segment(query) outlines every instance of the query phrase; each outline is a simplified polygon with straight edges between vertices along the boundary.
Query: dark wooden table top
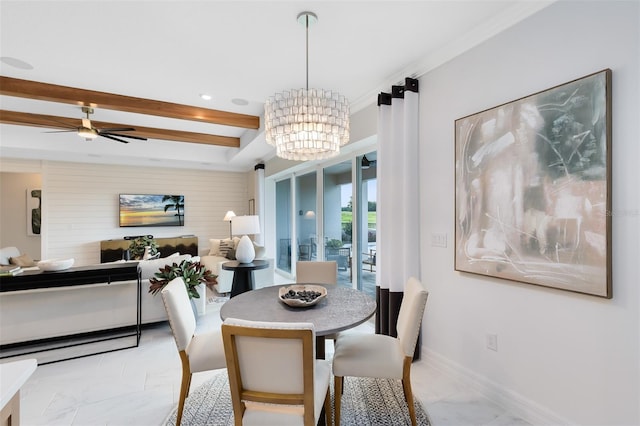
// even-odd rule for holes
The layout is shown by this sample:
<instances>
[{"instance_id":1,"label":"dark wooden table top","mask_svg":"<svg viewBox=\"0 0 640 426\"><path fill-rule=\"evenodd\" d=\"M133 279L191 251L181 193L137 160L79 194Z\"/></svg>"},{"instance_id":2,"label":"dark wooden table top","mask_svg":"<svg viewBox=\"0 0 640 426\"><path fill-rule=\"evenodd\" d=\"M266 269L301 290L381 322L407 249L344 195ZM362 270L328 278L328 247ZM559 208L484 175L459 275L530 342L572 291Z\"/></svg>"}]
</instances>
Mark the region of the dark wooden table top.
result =
<instances>
[{"instance_id":1,"label":"dark wooden table top","mask_svg":"<svg viewBox=\"0 0 640 426\"><path fill-rule=\"evenodd\" d=\"M231 271L240 270L255 270L264 269L268 267L268 261L264 260L254 260L253 262L247 263L241 263L238 261L229 261L222 264L222 268L225 270L233 270Z\"/></svg>"},{"instance_id":2,"label":"dark wooden table top","mask_svg":"<svg viewBox=\"0 0 640 426\"><path fill-rule=\"evenodd\" d=\"M327 288L327 296L315 305L308 307L291 307L280 301L278 293L281 286L272 286L246 292L230 299L222 307L220 313L222 320L229 318L236 318L255 321L288 322L310 322L314 324L316 336L325 336L358 326L375 314L376 303L373 298L361 291L350 288L333 285L307 283L315 285L321 285Z\"/></svg>"}]
</instances>

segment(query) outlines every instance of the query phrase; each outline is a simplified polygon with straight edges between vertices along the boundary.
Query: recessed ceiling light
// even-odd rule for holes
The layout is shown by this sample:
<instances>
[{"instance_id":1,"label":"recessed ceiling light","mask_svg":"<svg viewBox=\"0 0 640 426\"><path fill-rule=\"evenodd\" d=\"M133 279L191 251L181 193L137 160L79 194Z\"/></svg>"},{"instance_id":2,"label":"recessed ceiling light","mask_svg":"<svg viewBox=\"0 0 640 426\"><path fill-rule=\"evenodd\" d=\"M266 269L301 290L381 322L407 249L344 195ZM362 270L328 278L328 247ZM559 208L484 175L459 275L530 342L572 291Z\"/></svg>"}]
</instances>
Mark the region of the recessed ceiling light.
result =
<instances>
[{"instance_id":1,"label":"recessed ceiling light","mask_svg":"<svg viewBox=\"0 0 640 426\"><path fill-rule=\"evenodd\" d=\"M212 99L212 96L208 94L200 94L200 96L203 100L207 100L208 101Z\"/></svg>"},{"instance_id":2,"label":"recessed ceiling light","mask_svg":"<svg viewBox=\"0 0 640 426\"><path fill-rule=\"evenodd\" d=\"M245 106L249 104L249 102L245 99L237 98L232 99L232 101L233 104L241 106Z\"/></svg>"},{"instance_id":3,"label":"recessed ceiling light","mask_svg":"<svg viewBox=\"0 0 640 426\"><path fill-rule=\"evenodd\" d=\"M30 64L19 59L12 57L0 57L0 62L13 67L27 70L31 70L35 68Z\"/></svg>"}]
</instances>

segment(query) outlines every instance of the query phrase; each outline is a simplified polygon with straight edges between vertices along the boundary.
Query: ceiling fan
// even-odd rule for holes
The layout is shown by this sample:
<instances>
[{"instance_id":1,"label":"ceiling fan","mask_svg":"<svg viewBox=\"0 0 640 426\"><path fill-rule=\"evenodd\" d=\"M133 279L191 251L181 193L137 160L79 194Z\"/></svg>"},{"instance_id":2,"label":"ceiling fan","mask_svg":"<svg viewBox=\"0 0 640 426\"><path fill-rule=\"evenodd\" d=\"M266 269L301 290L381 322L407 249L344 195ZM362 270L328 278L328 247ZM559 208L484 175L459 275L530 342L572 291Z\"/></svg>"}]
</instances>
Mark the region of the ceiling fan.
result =
<instances>
[{"instance_id":1,"label":"ceiling fan","mask_svg":"<svg viewBox=\"0 0 640 426\"><path fill-rule=\"evenodd\" d=\"M361 161L361 168L363 169L367 169L371 167L375 167L377 163L377 160L371 160L367 159L366 155L363 155L363 157Z\"/></svg>"},{"instance_id":2,"label":"ceiling fan","mask_svg":"<svg viewBox=\"0 0 640 426\"><path fill-rule=\"evenodd\" d=\"M147 138L131 135L120 134L119 132L135 131L135 129L131 127L115 128L108 128L100 129L93 127L89 115L94 112L93 108L87 107L82 107L82 112L86 114L86 118L82 118L82 122L81 126L73 129L74 130L57 131L47 132L47 133L70 132L77 132L78 136L82 137L88 140L94 139L99 136L103 137L123 143L129 143L129 141L121 139L122 137L140 140L147 140Z\"/></svg>"}]
</instances>

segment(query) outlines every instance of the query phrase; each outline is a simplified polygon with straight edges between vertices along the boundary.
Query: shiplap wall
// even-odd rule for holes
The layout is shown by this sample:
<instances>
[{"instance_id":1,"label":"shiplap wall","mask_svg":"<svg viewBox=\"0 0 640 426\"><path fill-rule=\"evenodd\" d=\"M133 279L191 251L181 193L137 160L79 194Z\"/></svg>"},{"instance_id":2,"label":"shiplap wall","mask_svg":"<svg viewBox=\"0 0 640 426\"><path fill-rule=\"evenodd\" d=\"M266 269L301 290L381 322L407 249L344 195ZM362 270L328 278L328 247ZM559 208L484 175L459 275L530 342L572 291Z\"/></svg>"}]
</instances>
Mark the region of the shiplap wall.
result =
<instances>
[{"instance_id":1,"label":"shiplap wall","mask_svg":"<svg viewBox=\"0 0 640 426\"><path fill-rule=\"evenodd\" d=\"M100 262L100 240L123 238L127 235L151 234L158 238L192 234L198 237L200 254L208 253L209 239L229 236L229 223L222 220L227 210L232 210L239 214L248 214L248 180L252 173L157 168L57 162L44 162L42 167L43 179L43 258L75 258L75 265L86 265ZM119 193L138 194L181 194L185 196L185 227L120 228L118 221L118 197Z\"/></svg>"}]
</instances>

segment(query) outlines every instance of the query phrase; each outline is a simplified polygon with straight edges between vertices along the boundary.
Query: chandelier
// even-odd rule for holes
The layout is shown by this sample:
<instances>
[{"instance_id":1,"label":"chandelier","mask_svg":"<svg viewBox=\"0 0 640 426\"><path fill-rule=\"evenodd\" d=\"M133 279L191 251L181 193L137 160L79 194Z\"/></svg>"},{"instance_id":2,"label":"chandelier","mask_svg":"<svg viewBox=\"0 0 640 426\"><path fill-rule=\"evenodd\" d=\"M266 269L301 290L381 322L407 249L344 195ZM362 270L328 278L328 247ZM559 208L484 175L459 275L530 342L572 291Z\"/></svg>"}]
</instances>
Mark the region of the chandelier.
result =
<instances>
[{"instance_id":1,"label":"chandelier","mask_svg":"<svg viewBox=\"0 0 640 426\"><path fill-rule=\"evenodd\" d=\"M340 148L349 142L349 107L347 99L335 91L319 89L309 89L309 66L308 41L309 25L317 22L317 16L311 12L301 12L297 18L298 22L305 25L306 31L306 88L284 91L268 98L265 104L265 134L266 142L276 147L276 153L278 157L291 160L317 160L329 158L338 154Z\"/></svg>"}]
</instances>

